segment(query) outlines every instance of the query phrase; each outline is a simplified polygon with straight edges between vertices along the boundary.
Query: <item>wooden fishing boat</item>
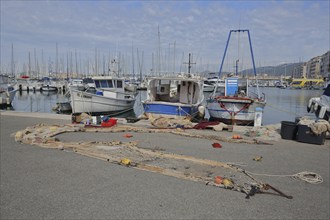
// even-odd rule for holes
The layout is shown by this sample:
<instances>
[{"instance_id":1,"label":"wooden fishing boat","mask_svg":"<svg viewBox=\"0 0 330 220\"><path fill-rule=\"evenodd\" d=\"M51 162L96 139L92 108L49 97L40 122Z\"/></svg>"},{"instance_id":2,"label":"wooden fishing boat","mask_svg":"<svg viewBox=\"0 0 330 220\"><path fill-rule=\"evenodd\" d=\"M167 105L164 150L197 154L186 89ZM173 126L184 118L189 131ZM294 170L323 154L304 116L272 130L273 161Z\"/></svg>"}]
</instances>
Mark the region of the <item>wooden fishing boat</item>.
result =
<instances>
[{"instance_id":1,"label":"wooden fishing boat","mask_svg":"<svg viewBox=\"0 0 330 220\"><path fill-rule=\"evenodd\" d=\"M152 118L164 117L167 118L187 118L192 119L196 117L198 113L203 114L203 110L202 103L204 99L203 88L203 79L200 77L194 77L190 74L188 75L177 76L169 77L154 77L148 78L147 95L147 99L142 102L145 113L147 117Z\"/></svg>"}]
</instances>

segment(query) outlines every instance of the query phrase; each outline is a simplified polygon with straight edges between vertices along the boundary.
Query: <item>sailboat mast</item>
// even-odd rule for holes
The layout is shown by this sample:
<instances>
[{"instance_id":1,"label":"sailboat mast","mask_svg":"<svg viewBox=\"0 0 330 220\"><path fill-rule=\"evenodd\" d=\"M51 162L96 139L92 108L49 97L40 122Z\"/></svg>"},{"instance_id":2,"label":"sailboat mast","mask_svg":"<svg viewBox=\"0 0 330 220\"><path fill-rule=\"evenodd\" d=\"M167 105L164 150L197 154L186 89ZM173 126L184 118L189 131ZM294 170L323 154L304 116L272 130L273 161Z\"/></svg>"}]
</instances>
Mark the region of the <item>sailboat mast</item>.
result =
<instances>
[{"instance_id":1,"label":"sailboat mast","mask_svg":"<svg viewBox=\"0 0 330 220\"><path fill-rule=\"evenodd\" d=\"M15 72L14 74L15 70L14 59L14 53L13 44L12 42L11 49L11 53L12 51L11 56L11 72L13 78L15 74Z\"/></svg>"},{"instance_id":2,"label":"sailboat mast","mask_svg":"<svg viewBox=\"0 0 330 220\"><path fill-rule=\"evenodd\" d=\"M69 80L69 52L67 52L67 64L66 62L67 66L66 64L67 69L66 67L67 73L67 80Z\"/></svg>"},{"instance_id":3,"label":"sailboat mast","mask_svg":"<svg viewBox=\"0 0 330 220\"><path fill-rule=\"evenodd\" d=\"M161 67L161 63L160 59L161 61L160 56L161 58L160 53L160 49L161 51L160 46L160 37L159 24L158 27L158 74L160 74Z\"/></svg>"},{"instance_id":4,"label":"sailboat mast","mask_svg":"<svg viewBox=\"0 0 330 220\"><path fill-rule=\"evenodd\" d=\"M56 77L58 73L58 43L56 43L56 62L55 67Z\"/></svg>"},{"instance_id":5,"label":"sailboat mast","mask_svg":"<svg viewBox=\"0 0 330 220\"><path fill-rule=\"evenodd\" d=\"M35 74L38 73L37 68L37 61L36 52L36 48L34 48L34 63L35 61L34 68L34 76L35 78Z\"/></svg>"},{"instance_id":6,"label":"sailboat mast","mask_svg":"<svg viewBox=\"0 0 330 220\"><path fill-rule=\"evenodd\" d=\"M30 76L31 72L31 64L30 51L28 55L30 56L28 56L29 58L29 63L28 72L28 76Z\"/></svg>"}]
</instances>

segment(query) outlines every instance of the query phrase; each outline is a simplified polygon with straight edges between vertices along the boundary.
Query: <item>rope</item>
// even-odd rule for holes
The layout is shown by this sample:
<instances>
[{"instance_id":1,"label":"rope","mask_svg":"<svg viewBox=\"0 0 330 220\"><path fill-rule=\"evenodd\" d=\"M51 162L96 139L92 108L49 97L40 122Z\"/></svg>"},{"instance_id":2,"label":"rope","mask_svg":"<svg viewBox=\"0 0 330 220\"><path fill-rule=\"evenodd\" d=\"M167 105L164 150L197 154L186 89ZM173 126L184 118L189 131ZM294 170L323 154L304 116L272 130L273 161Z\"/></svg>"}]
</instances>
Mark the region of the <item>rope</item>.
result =
<instances>
[{"instance_id":1,"label":"rope","mask_svg":"<svg viewBox=\"0 0 330 220\"><path fill-rule=\"evenodd\" d=\"M123 110L119 112L117 112L110 114L104 116L110 116L108 117L119 115L130 111L134 109L135 108L128 108L130 109Z\"/></svg>"},{"instance_id":2,"label":"rope","mask_svg":"<svg viewBox=\"0 0 330 220\"><path fill-rule=\"evenodd\" d=\"M236 124L235 123L235 117L238 113L247 108L250 106L250 103L245 104L242 108L238 111L237 112L228 110L224 104L223 105L223 101L222 103L221 100L219 104L221 108L226 109L224 110L228 112L226 113L229 113L231 117L232 125Z\"/></svg>"},{"instance_id":3,"label":"rope","mask_svg":"<svg viewBox=\"0 0 330 220\"><path fill-rule=\"evenodd\" d=\"M297 116L301 116L301 114L300 114L286 110L284 110L280 108L278 108L268 103L267 102L267 106L268 106L277 110L280 111L290 114Z\"/></svg>"},{"instance_id":4,"label":"rope","mask_svg":"<svg viewBox=\"0 0 330 220\"><path fill-rule=\"evenodd\" d=\"M313 172L306 171L302 171L302 172L291 175L276 175L262 174L254 173L246 171L245 172L251 175L267 176L270 177L291 177L295 179L299 179L312 184L319 184L323 182L323 178L318 174Z\"/></svg>"}]
</instances>

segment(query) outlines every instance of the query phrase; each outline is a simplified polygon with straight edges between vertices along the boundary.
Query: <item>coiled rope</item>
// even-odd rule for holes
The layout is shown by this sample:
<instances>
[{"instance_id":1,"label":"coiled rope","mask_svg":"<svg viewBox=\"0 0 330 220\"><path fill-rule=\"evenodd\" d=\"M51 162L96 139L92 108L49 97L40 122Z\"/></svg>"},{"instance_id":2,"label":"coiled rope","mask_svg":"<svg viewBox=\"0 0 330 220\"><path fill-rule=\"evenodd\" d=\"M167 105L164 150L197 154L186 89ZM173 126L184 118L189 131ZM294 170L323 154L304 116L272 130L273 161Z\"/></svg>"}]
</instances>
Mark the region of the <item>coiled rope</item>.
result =
<instances>
[{"instance_id":1,"label":"coiled rope","mask_svg":"<svg viewBox=\"0 0 330 220\"><path fill-rule=\"evenodd\" d=\"M274 175L262 174L254 173L246 171L245 172L251 175L265 176L274 177L291 177L294 179L299 179L312 184L319 184L323 182L323 178L318 174L313 172L305 171L300 172L292 175Z\"/></svg>"}]
</instances>

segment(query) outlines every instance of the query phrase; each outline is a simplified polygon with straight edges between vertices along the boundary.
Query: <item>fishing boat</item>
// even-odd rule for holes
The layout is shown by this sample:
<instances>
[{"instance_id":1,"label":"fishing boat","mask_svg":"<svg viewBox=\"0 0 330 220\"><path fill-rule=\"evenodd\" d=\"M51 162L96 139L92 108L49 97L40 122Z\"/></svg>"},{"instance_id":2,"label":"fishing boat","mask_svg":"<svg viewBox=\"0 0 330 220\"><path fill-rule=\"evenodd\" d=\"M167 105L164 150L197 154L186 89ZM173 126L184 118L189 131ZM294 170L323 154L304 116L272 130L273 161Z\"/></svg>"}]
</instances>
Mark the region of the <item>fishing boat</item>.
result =
<instances>
[{"instance_id":1,"label":"fishing boat","mask_svg":"<svg viewBox=\"0 0 330 220\"><path fill-rule=\"evenodd\" d=\"M135 92L137 91L138 83L137 81L133 79L128 79L130 80L125 80L124 83L124 87L125 91L132 92L136 93Z\"/></svg>"},{"instance_id":2,"label":"fishing boat","mask_svg":"<svg viewBox=\"0 0 330 220\"><path fill-rule=\"evenodd\" d=\"M309 100L307 107L307 111L315 114L318 118L326 120L330 122L330 84L328 84L327 87L323 93L320 97L314 97Z\"/></svg>"},{"instance_id":3,"label":"fishing boat","mask_svg":"<svg viewBox=\"0 0 330 220\"><path fill-rule=\"evenodd\" d=\"M205 92L213 92L215 88L217 88L217 92L221 91L219 90L224 90L224 80L220 80L217 78L210 78L204 81L203 90Z\"/></svg>"},{"instance_id":4,"label":"fishing boat","mask_svg":"<svg viewBox=\"0 0 330 220\"><path fill-rule=\"evenodd\" d=\"M69 113L69 112L71 113L72 112L72 108L70 102L57 102L55 106L52 109L58 113Z\"/></svg>"},{"instance_id":5,"label":"fishing boat","mask_svg":"<svg viewBox=\"0 0 330 220\"><path fill-rule=\"evenodd\" d=\"M157 118L161 117L168 118L185 118L191 120L200 114L200 115L204 113L202 103L204 99L203 88L203 79L200 77L194 76L190 74L185 75L181 75L170 77L153 77L147 78L147 99L142 102L145 115L149 118Z\"/></svg>"},{"instance_id":6,"label":"fishing boat","mask_svg":"<svg viewBox=\"0 0 330 220\"><path fill-rule=\"evenodd\" d=\"M238 77L237 68L237 61L236 64L236 76L228 76L224 77L225 81L225 91L220 93L215 90L211 96L207 99L207 103L206 107L209 113L211 121L219 121L223 122L227 124L235 125L261 125L262 121L262 113L265 105L266 105L265 96L264 94L262 98L259 91L258 81L256 77L257 86L257 94L249 90L249 83L247 78ZM248 35L250 49L252 60L254 75L256 76L256 71L252 47L251 41L250 34L249 30L231 30L228 37L224 53L220 67L218 78L219 80L221 77L223 65L225 59L228 46L230 39L232 33L246 32Z\"/></svg>"},{"instance_id":7,"label":"fishing boat","mask_svg":"<svg viewBox=\"0 0 330 220\"><path fill-rule=\"evenodd\" d=\"M85 89L85 85L83 81L83 79L77 78L72 78L74 79L70 79L68 83L68 87L70 87L75 90L77 90L84 91Z\"/></svg>"},{"instance_id":8,"label":"fishing boat","mask_svg":"<svg viewBox=\"0 0 330 220\"><path fill-rule=\"evenodd\" d=\"M17 91L10 83L10 77L7 75L0 74L0 105L3 106L10 106L15 96Z\"/></svg>"},{"instance_id":9,"label":"fishing boat","mask_svg":"<svg viewBox=\"0 0 330 220\"><path fill-rule=\"evenodd\" d=\"M42 81L41 91L46 92L55 92L59 89L58 88L55 81L53 81L55 80L49 77L44 77L43 76Z\"/></svg>"},{"instance_id":10,"label":"fishing boat","mask_svg":"<svg viewBox=\"0 0 330 220\"><path fill-rule=\"evenodd\" d=\"M89 113L92 115L99 115L115 113L123 113L132 110L136 99L136 93L125 92L124 85L124 79L119 77L107 76L98 76L96 77L91 77L95 85L95 89L92 93L90 90L80 91L76 89L70 87L70 101L72 109L72 113Z\"/></svg>"}]
</instances>

